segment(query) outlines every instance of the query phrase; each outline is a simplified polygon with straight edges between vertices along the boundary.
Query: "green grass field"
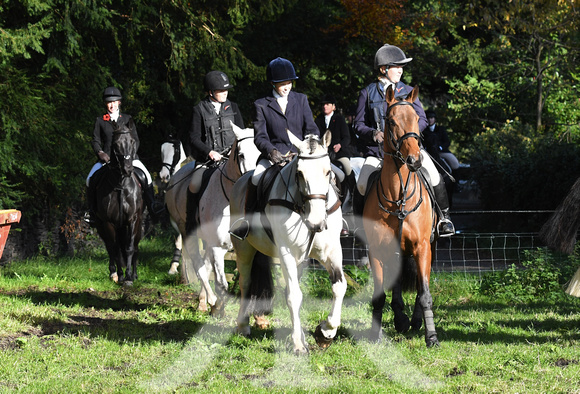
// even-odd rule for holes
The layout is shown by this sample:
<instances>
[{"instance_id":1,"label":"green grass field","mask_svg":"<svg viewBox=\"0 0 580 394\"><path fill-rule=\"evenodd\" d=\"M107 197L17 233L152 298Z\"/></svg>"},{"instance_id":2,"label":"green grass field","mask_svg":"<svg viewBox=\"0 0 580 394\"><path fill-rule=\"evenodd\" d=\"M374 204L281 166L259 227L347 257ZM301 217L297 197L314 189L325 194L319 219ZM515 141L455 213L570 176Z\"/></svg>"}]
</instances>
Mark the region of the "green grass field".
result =
<instances>
[{"instance_id":1,"label":"green grass field","mask_svg":"<svg viewBox=\"0 0 580 394\"><path fill-rule=\"evenodd\" d=\"M217 319L197 311L196 285L186 286L167 274L173 246L170 237L142 240L138 280L132 288L125 289L109 281L106 252L101 247L73 258L54 258L40 257L10 264L2 268L0 279L0 392L60 393L241 392L407 393L420 392L447 393L580 393L580 301L559 292L524 302L482 294L479 281L462 275L434 275L431 282L436 326L441 344L438 348L426 349L423 333L397 334L392 327L392 315L388 309L384 315L385 340L379 344L366 341L371 322L370 303L372 282L367 271L349 271L357 286L350 286L343 310L343 322L335 342L326 349L318 348L312 336L315 327L326 315L330 306L329 283L323 271L306 270L302 279L304 302L301 314L304 331L311 346L309 356L295 357L291 351L289 315L281 289L277 290L270 328L265 330L254 329L249 339L233 334L239 304L233 293L227 304L225 317ZM414 294L407 294L407 304L414 300Z\"/></svg>"}]
</instances>

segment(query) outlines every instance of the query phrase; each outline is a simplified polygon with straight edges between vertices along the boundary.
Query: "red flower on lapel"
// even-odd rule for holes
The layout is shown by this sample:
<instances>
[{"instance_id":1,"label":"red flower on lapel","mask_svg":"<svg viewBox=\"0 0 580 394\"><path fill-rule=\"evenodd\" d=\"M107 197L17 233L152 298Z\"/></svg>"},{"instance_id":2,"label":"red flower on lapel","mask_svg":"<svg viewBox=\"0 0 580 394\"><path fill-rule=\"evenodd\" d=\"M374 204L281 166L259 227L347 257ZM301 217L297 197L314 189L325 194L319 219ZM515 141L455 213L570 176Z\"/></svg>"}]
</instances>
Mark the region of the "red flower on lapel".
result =
<instances>
[{"instance_id":1,"label":"red flower on lapel","mask_svg":"<svg viewBox=\"0 0 580 394\"><path fill-rule=\"evenodd\" d=\"M109 121L110 119L110 115L108 114L104 114L103 116L103 120L105 121Z\"/></svg>"}]
</instances>

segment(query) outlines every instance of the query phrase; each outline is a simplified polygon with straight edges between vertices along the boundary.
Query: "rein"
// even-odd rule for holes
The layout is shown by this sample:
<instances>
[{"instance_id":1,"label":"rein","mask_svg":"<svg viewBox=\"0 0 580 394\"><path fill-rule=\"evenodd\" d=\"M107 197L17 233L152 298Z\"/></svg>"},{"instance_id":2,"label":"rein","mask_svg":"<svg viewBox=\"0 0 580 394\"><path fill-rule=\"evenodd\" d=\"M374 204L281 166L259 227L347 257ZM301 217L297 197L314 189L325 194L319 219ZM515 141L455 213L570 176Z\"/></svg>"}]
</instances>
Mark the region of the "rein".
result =
<instances>
[{"instance_id":1,"label":"rein","mask_svg":"<svg viewBox=\"0 0 580 394\"><path fill-rule=\"evenodd\" d=\"M390 146L396 153L384 152L385 155L392 157L398 175L401 188L400 199L395 201L388 199L384 192L384 187L382 177L379 177L379 184L376 189L379 208L383 211L390 215L396 216L399 220L399 239L401 241L403 224L408 215L416 211L423 202L423 189L416 173L409 171L406 181L403 180L400 163L406 164L406 161L400 150L403 142L409 138L416 138L419 142L420 136L415 132L405 133L398 140L395 136L392 128L396 124L389 115L391 111L395 106L402 105L412 105L412 103L405 101L398 101L389 106L387 112L387 126ZM417 185L419 188L419 201L409 210L406 209L407 202L414 196L417 191ZM384 200L388 204L392 204L399 208L394 210L389 210L380 200ZM412 190L409 190L410 186L414 186Z\"/></svg>"}]
</instances>

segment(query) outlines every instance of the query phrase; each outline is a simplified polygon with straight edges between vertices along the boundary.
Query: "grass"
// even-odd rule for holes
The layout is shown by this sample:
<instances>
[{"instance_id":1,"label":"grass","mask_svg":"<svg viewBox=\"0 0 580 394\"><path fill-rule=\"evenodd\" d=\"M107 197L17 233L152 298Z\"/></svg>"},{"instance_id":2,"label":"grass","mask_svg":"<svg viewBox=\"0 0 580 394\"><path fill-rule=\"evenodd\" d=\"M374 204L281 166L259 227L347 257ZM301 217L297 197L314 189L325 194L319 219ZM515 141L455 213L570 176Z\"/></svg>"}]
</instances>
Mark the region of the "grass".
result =
<instances>
[{"instance_id":1,"label":"grass","mask_svg":"<svg viewBox=\"0 0 580 394\"><path fill-rule=\"evenodd\" d=\"M196 286L181 285L178 278L167 276L173 245L170 237L142 240L138 281L133 288L124 289L108 280L107 255L101 247L72 258L35 258L10 264L0 270L0 392L134 393L167 392L317 392L376 393L380 392L487 393L580 393L580 301L562 294L528 302L517 302L482 294L477 280L466 280L465 275L437 274L431 280L436 326L441 344L438 348L426 349L422 333L399 334L393 330L390 309L384 315L385 339L380 345L365 340L370 327L370 299L372 284L367 271L349 269L349 275L357 280L344 302L343 323L333 344L325 350L316 347L312 334L318 322L325 317L330 305L327 279L323 272L306 270L302 282L304 297L302 322L311 350L309 356L297 357L291 353L289 314L281 290L276 292L274 312L270 317L271 327L265 330L254 329L250 338L239 337L233 333L239 303L233 294L227 304L225 318L216 319L197 311ZM408 293L406 300L409 305L415 297Z\"/></svg>"}]
</instances>

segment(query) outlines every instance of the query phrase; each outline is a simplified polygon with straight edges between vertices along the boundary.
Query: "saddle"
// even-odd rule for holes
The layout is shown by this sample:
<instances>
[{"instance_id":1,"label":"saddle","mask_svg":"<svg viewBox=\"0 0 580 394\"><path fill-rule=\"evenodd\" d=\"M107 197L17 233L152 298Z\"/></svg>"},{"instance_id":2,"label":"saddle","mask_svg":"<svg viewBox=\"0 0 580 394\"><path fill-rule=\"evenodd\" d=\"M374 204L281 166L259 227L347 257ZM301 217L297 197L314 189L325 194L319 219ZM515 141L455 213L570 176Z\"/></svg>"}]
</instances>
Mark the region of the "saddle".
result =
<instances>
[{"instance_id":1,"label":"saddle","mask_svg":"<svg viewBox=\"0 0 580 394\"><path fill-rule=\"evenodd\" d=\"M198 192L194 194L187 190L186 213L186 232L189 234L195 230L197 226L199 219L198 215L199 213L199 202L204 193L207 188L210 179L212 175L218 168L218 166L214 166L207 168L203 171L200 188ZM203 167L200 167L194 171L199 171Z\"/></svg>"}]
</instances>

